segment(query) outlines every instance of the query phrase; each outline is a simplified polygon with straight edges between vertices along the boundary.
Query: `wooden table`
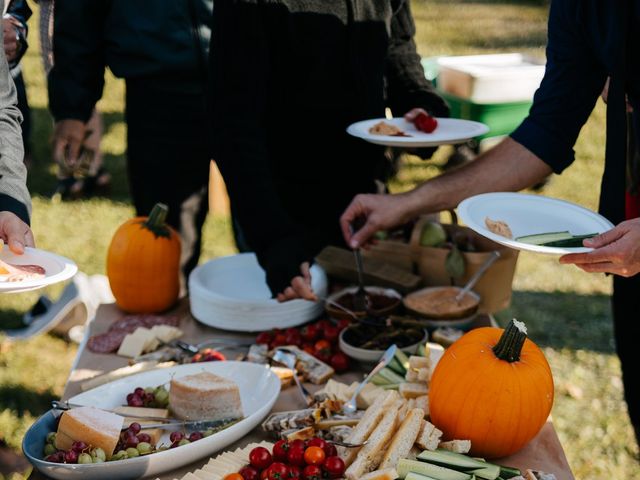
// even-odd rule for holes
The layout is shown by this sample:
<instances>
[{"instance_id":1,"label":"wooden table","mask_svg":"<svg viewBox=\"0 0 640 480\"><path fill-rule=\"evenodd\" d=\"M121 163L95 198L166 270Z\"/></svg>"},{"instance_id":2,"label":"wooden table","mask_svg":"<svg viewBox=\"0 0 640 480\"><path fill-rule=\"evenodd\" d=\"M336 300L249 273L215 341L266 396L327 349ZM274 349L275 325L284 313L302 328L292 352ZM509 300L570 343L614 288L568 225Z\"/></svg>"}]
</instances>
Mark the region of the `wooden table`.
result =
<instances>
[{"instance_id":1,"label":"wooden table","mask_svg":"<svg viewBox=\"0 0 640 480\"><path fill-rule=\"evenodd\" d=\"M556 474L557 480L573 480L574 478L561 445L550 419L538 435L523 450L512 456L495 461L498 463L523 469L530 468ZM127 359L113 354L107 355L94 353L85 348L84 342L80 347L63 394L65 400L81 392L82 383L94 376L108 372L127 365ZM214 338L244 338L252 340L255 335L250 335L226 332L205 326L194 320L189 313L188 302L184 301L174 310L182 319L180 328L185 331L184 340L195 343ZM102 305L99 310L87 333L92 335L106 331L112 322L124 315L113 305ZM282 392L272 411L286 411L304 407L294 387L282 391ZM187 472L195 470L208 462L209 458L205 458L188 466L167 473L158 478L164 480L179 479ZM267 440L266 434L257 429L229 448L234 449L255 441ZM359 371L337 376L336 379L349 383L362 377L363 368ZM35 471L29 478L34 480L47 478ZM480 324L489 324L488 316L479 320ZM318 387L307 385L312 391Z\"/></svg>"}]
</instances>

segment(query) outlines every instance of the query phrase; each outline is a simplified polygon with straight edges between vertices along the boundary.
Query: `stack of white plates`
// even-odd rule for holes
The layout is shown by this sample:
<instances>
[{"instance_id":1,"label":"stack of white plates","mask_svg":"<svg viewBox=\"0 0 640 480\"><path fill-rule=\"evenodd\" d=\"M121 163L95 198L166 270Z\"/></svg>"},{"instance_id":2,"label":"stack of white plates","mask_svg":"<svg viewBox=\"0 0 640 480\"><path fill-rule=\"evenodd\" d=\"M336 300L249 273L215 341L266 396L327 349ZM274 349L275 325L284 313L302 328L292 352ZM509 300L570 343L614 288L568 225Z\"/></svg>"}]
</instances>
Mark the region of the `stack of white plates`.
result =
<instances>
[{"instance_id":1,"label":"stack of white plates","mask_svg":"<svg viewBox=\"0 0 640 480\"><path fill-rule=\"evenodd\" d=\"M258 263L255 254L247 253L214 259L194 269L189 278L191 312L196 319L207 325L226 330L239 331L260 331L275 328L288 328L302 324L319 316L323 310L323 304L301 300L296 300L280 303L273 299L266 282L266 274ZM326 296L328 285L326 274L321 267L315 265L311 266L312 286L315 293L322 297Z\"/></svg>"}]
</instances>

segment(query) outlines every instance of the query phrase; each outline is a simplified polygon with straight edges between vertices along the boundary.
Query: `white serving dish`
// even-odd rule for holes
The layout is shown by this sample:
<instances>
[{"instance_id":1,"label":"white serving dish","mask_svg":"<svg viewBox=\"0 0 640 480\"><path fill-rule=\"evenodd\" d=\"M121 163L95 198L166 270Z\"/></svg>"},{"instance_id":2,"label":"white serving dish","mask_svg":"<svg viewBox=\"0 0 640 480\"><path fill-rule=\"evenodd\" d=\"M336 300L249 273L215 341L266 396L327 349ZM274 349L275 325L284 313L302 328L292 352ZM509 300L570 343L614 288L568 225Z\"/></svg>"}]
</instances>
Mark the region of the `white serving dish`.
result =
<instances>
[{"instance_id":1,"label":"white serving dish","mask_svg":"<svg viewBox=\"0 0 640 480\"><path fill-rule=\"evenodd\" d=\"M23 450L28 459L40 472L55 479L90 480L135 479L158 475L211 455L240 439L260 424L269 413L279 394L281 384L279 378L264 366L247 362L224 361L189 364L145 372L114 381L70 398L70 403L109 409L122 405L126 395L136 387L158 386L169 382L173 376L180 377L205 371L233 380L239 387L245 418L227 429L187 445L135 458L98 464L58 464L44 461L42 452L47 433L55 429L55 414L51 410L38 419L25 435L23 442ZM167 432L160 442L169 443Z\"/></svg>"},{"instance_id":2,"label":"white serving dish","mask_svg":"<svg viewBox=\"0 0 640 480\"><path fill-rule=\"evenodd\" d=\"M348 343L344 339L344 334L346 330L345 328L340 334L339 339L340 348L345 354L354 359L366 363L374 363L378 361L386 351L382 350L373 350L356 347ZM423 338L420 341L406 347L401 348L402 351L407 354L412 355L417 352L419 345L427 343L429 336L427 331L425 329ZM434 348L441 347L437 344L429 343L430 346L434 346Z\"/></svg>"},{"instance_id":3,"label":"white serving dish","mask_svg":"<svg viewBox=\"0 0 640 480\"><path fill-rule=\"evenodd\" d=\"M77 265L71 260L67 258L41 249L26 247L24 254L20 255L14 254L7 245L3 245L0 249L0 255L3 261L13 264L20 265L34 264L42 267L46 270L44 277L32 279L28 279L16 282L9 282L3 279L7 276L0 275L0 293L19 293L37 289L67 280L75 275L77 271Z\"/></svg>"},{"instance_id":4,"label":"white serving dish","mask_svg":"<svg viewBox=\"0 0 640 480\"><path fill-rule=\"evenodd\" d=\"M215 259L197 267L189 277L190 301L192 315L199 321L207 325L226 330L251 332L279 328L287 328L300 325L319 316L323 310L323 304L300 300L296 300L280 303L273 299L266 282L266 276L253 253L245 253ZM311 266L312 288L321 298L326 296L328 282L326 274L319 265Z\"/></svg>"},{"instance_id":5,"label":"white serving dish","mask_svg":"<svg viewBox=\"0 0 640 480\"><path fill-rule=\"evenodd\" d=\"M545 71L545 65L536 60L518 53L479 55L440 57L437 61L439 67L438 82L438 88L445 92L482 104L524 101L530 101L539 86Z\"/></svg>"}]
</instances>

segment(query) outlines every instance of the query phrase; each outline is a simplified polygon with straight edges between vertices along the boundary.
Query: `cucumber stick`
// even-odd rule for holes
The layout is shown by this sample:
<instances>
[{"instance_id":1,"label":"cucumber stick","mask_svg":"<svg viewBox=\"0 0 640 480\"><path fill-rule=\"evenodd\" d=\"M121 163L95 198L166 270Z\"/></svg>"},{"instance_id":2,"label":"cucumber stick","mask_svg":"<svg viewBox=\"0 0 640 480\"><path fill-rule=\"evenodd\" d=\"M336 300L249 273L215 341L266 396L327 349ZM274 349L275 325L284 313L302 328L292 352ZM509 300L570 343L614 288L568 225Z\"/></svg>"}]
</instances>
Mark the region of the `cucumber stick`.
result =
<instances>
[{"instance_id":1,"label":"cucumber stick","mask_svg":"<svg viewBox=\"0 0 640 480\"><path fill-rule=\"evenodd\" d=\"M598 235L596 232L591 234L577 235L570 238L559 240L551 241L541 244L542 246L555 247L572 248L583 247L583 240L586 239L591 238Z\"/></svg>"},{"instance_id":2,"label":"cucumber stick","mask_svg":"<svg viewBox=\"0 0 640 480\"><path fill-rule=\"evenodd\" d=\"M409 368L409 359L407 355L401 350L397 349L395 354L395 358L400 364L404 369L404 373L405 375Z\"/></svg>"},{"instance_id":3,"label":"cucumber stick","mask_svg":"<svg viewBox=\"0 0 640 480\"><path fill-rule=\"evenodd\" d=\"M404 383L405 379L401 376L396 373L392 370L386 367L380 371L378 375L385 379L390 383L396 384L399 383Z\"/></svg>"},{"instance_id":4,"label":"cucumber stick","mask_svg":"<svg viewBox=\"0 0 640 480\"><path fill-rule=\"evenodd\" d=\"M403 480L411 472L430 477L436 480L472 480L473 475L424 462L405 459L400 459L396 468L399 476Z\"/></svg>"},{"instance_id":5,"label":"cucumber stick","mask_svg":"<svg viewBox=\"0 0 640 480\"><path fill-rule=\"evenodd\" d=\"M371 383L375 385L380 386L388 385L390 382L379 374L377 374L371 379Z\"/></svg>"},{"instance_id":6,"label":"cucumber stick","mask_svg":"<svg viewBox=\"0 0 640 480\"><path fill-rule=\"evenodd\" d=\"M508 479L519 476L521 475L521 471L519 469L511 467L501 466L500 467L501 470L500 477L504 479Z\"/></svg>"},{"instance_id":7,"label":"cucumber stick","mask_svg":"<svg viewBox=\"0 0 640 480\"><path fill-rule=\"evenodd\" d=\"M491 464L469 457L465 455L445 450L440 450L432 451L426 450L417 456L418 460L424 461L442 466L448 468L464 471L466 473L473 474L477 477L486 480L494 480L498 478L501 472L500 466Z\"/></svg>"},{"instance_id":8,"label":"cucumber stick","mask_svg":"<svg viewBox=\"0 0 640 480\"><path fill-rule=\"evenodd\" d=\"M568 239L572 237L571 233L568 231L563 231L559 232L552 232L536 234L521 236L514 239L520 242L536 245L541 245L548 242Z\"/></svg>"},{"instance_id":9,"label":"cucumber stick","mask_svg":"<svg viewBox=\"0 0 640 480\"><path fill-rule=\"evenodd\" d=\"M409 472L405 478L405 480L438 480L428 476L423 475L413 472Z\"/></svg>"},{"instance_id":10,"label":"cucumber stick","mask_svg":"<svg viewBox=\"0 0 640 480\"><path fill-rule=\"evenodd\" d=\"M386 384L382 385L379 385L379 387L385 390L398 390L401 384Z\"/></svg>"},{"instance_id":11,"label":"cucumber stick","mask_svg":"<svg viewBox=\"0 0 640 480\"><path fill-rule=\"evenodd\" d=\"M403 376L406 374L406 370L402 364L400 363L396 357L394 357L388 365L387 367L389 368L399 375Z\"/></svg>"}]
</instances>

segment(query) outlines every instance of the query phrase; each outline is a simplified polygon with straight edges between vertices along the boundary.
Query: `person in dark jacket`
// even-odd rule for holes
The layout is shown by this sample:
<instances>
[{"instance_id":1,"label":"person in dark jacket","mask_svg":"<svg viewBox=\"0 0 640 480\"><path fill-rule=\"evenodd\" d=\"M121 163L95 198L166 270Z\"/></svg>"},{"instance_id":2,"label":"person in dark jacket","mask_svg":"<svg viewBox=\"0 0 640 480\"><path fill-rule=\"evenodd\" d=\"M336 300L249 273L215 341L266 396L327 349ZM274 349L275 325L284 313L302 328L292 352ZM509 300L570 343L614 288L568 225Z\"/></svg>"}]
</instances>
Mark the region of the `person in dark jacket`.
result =
<instances>
[{"instance_id":1,"label":"person in dark jacket","mask_svg":"<svg viewBox=\"0 0 640 480\"><path fill-rule=\"evenodd\" d=\"M600 212L617 226L611 230L584 242L584 246L594 248L590 253L572 254L561 257L560 263L574 264L588 272L605 272L614 274L613 312L615 341L621 362L626 401L637 441L640 445L640 380L636 355L640 324L637 320L640 307L640 155L638 150L640 126L640 65L637 60L640 49L640 38L634 32L640 20L640 0L624 2L602 2L595 0L553 0L550 9L546 72L527 118L506 140L465 167L427 182L413 191L399 195L360 195L355 198L341 218L344 236L353 248L361 246L374 233L422 213L434 212L453 208L466 197L489 191L514 191L533 185L551 173L560 173L574 161L574 145L609 77L607 99L607 136L605 168L601 183ZM357 217L366 217L366 224L353 236L348 225ZM595 183L584 188L596 188Z\"/></svg>"},{"instance_id":2,"label":"person in dark jacket","mask_svg":"<svg viewBox=\"0 0 640 480\"><path fill-rule=\"evenodd\" d=\"M449 109L425 78L413 38L415 29L408 0L368 0L329 1L323 0L230 0L216 3L212 32L211 60L214 157L226 182L234 216L250 249L255 251L273 294L283 301L289 297L288 285L325 245L342 243L338 222L339 216L355 193L377 191L377 181L385 181L390 169L382 148L349 136L345 130L352 122L384 116L386 106L398 117L418 106L437 116L446 116Z\"/></svg>"},{"instance_id":3,"label":"person in dark jacket","mask_svg":"<svg viewBox=\"0 0 640 480\"><path fill-rule=\"evenodd\" d=\"M169 206L168 222L179 231L182 243L182 267L185 279L198 262L201 246L201 232L208 206L208 183L210 158L208 122L205 97L210 29L213 0L183 0L179 1L151 0L143 2L124 0L67 0L56 2L54 24L54 65L48 77L49 105L56 122L54 134L54 156L65 159L72 170L77 165L82 143L87 134L86 124L102 94L105 68L109 67L115 76L126 80L127 159L131 195L138 215L147 215L155 203L162 202Z\"/></svg>"}]
</instances>

